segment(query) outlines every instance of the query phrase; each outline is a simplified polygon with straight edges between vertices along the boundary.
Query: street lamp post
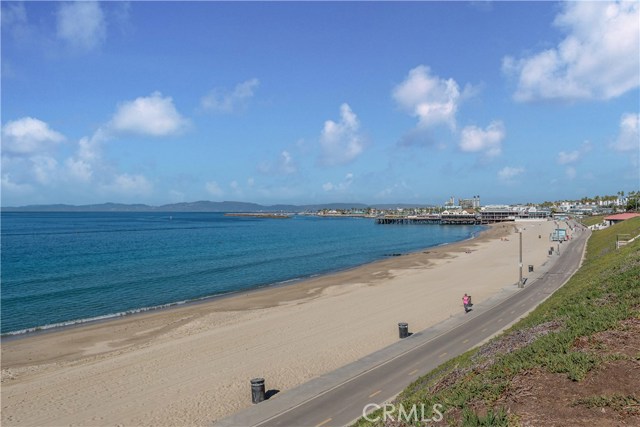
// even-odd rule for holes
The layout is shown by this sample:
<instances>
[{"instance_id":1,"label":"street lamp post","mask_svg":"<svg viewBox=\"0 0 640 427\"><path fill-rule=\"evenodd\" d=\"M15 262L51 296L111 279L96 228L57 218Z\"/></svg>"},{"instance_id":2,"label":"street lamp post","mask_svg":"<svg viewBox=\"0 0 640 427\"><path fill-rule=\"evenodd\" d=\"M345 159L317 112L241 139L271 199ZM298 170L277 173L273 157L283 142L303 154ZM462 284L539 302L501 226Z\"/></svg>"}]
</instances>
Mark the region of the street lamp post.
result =
<instances>
[{"instance_id":1,"label":"street lamp post","mask_svg":"<svg viewBox=\"0 0 640 427\"><path fill-rule=\"evenodd\" d=\"M519 231L519 278L518 287L521 288L523 287L523 270L522 249L522 231Z\"/></svg>"}]
</instances>

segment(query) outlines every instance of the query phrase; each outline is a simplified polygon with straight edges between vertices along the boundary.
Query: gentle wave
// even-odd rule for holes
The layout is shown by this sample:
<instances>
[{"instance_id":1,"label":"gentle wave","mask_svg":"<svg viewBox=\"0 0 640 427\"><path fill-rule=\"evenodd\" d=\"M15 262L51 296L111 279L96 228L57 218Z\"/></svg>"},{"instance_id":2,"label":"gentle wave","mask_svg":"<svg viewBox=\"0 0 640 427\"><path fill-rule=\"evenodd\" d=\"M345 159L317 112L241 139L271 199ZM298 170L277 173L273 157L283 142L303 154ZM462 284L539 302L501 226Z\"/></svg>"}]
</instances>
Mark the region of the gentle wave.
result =
<instances>
[{"instance_id":1,"label":"gentle wave","mask_svg":"<svg viewBox=\"0 0 640 427\"><path fill-rule=\"evenodd\" d=\"M202 297L152 306L133 309L115 313L86 318L78 319L50 324L13 331L10 331L0 334L0 337L7 337L18 336L33 333L47 331L54 329L70 327L76 325L96 322L152 311L165 309L177 306L201 302L253 291L270 287L279 287L299 282L305 279L320 276L315 274L307 277L301 277L280 281L269 285L258 287L253 287L249 289L229 291L218 293Z\"/></svg>"},{"instance_id":2,"label":"gentle wave","mask_svg":"<svg viewBox=\"0 0 640 427\"><path fill-rule=\"evenodd\" d=\"M0 334L0 336L4 337L21 335L48 330L67 327L82 324L96 322L103 320L111 319L156 310L165 309L171 307L185 304L224 295L225 294L219 294L211 296L190 300L179 301L155 306L139 308L116 313L98 316L89 318L79 319L56 323L14 331L10 331L5 333Z\"/></svg>"}]
</instances>

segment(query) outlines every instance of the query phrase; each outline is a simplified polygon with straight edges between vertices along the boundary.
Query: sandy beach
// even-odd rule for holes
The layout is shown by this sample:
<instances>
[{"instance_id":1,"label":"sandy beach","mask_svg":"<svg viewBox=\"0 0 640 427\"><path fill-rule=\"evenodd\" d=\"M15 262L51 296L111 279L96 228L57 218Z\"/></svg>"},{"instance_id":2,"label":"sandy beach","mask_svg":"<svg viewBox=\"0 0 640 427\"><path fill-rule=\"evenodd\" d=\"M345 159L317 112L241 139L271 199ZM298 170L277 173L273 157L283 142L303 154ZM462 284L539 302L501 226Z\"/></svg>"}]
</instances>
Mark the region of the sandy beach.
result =
<instances>
[{"instance_id":1,"label":"sandy beach","mask_svg":"<svg viewBox=\"0 0 640 427\"><path fill-rule=\"evenodd\" d=\"M507 286L514 286L518 279L518 228L523 229L523 264L538 268L548 260L549 235L555 227L553 220L497 224L475 239L387 259L350 270L282 287L260 290L208 302L143 314L2 342L2 425L118 425L171 426L204 425L251 405L249 379L265 376L268 389L287 390L398 341L398 322L409 322L411 332L422 330L454 315L464 315L460 297L466 292L472 295L474 303L483 301Z\"/></svg>"}]
</instances>

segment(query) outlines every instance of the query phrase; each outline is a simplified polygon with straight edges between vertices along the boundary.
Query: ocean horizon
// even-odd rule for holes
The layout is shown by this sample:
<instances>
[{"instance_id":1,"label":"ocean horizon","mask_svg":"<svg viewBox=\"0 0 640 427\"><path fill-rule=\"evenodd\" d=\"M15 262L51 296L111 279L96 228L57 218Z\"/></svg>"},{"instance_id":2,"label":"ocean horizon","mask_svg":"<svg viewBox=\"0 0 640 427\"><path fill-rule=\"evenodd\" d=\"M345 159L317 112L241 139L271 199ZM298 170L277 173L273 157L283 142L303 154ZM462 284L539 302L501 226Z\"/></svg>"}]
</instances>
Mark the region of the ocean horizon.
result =
<instances>
[{"instance_id":1,"label":"ocean horizon","mask_svg":"<svg viewBox=\"0 0 640 427\"><path fill-rule=\"evenodd\" d=\"M297 215L287 219L226 216L222 213L146 212L42 212L16 213L2 212L1 331L2 335L14 335L103 319L271 286L277 286L355 267L397 254L403 254L471 238L481 230L482 226L404 225L377 225L372 218L327 218Z\"/></svg>"}]
</instances>

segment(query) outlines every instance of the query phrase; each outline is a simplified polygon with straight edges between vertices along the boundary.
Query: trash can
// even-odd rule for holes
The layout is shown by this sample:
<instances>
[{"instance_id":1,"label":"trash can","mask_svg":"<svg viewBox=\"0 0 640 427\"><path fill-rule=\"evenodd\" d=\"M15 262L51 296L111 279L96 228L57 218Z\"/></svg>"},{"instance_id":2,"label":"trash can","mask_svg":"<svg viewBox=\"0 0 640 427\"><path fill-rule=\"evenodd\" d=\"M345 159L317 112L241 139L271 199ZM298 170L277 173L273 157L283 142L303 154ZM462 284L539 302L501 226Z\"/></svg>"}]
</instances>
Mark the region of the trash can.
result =
<instances>
[{"instance_id":1,"label":"trash can","mask_svg":"<svg viewBox=\"0 0 640 427\"><path fill-rule=\"evenodd\" d=\"M553 251L551 250L549 250L548 253L549 255L553 255Z\"/></svg>"},{"instance_id":2,"label":"trash can","mask_svg":"<svg viewBox=\"0 0 640 427\"><path fill-rule=\"evenodd\" d=\"M398 323L399 331L399 338L403 339L404 338L408 337L408 323L406 323L400 322L402 323Z\"/></svg>"},{"instance_id":3,"label":"trash can","mask_svg":"<svg viewBox=\"0 0 640 427\"><path fill-rule=\"evenodd\" d=\"M256 404L261 402L265 400L265 378L255 378L251 380L252 403Z\"/></svg>"},{"instance_id":4,"label":"trash can","mask_svg":"<svg viewBox=\"0 0 640 427\"><path fill-rule=\"evenodd\" d=\"M533 272L534 270L534 266L532 265L528 265L528 270L529 272Z\"/></svg>"}]
</instances>

